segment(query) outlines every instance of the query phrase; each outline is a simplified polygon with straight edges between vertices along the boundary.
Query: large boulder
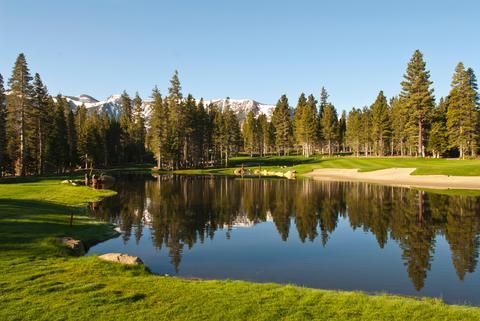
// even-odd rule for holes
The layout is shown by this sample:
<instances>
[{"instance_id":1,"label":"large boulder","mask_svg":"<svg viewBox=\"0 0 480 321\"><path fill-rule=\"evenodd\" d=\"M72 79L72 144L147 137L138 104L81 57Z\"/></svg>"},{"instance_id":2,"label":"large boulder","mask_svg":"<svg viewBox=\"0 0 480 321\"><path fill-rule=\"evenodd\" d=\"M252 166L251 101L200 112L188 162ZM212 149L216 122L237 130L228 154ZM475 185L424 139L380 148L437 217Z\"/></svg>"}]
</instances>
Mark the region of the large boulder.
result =
<instances>
[{"instance_id":1,"label":"large boulder","mask_svg":"<svg viewBox=\"0 0 480 321\"><path fill-rule=\"evenodd\" d=\"M139 257L127 255L128 254L118 253L109 253L99 256L99 259L118 263L128 265L136 265L143 264L143 262Z\"/></svg>"},{"instance_id":2,"label":"large boulder","mask_svg":"<svg viewBox=\"0 0 480 321\"><path fill-rule=\"evenodd\" d=\"M62 237L57 239L57 243L63 245L72 250L75 255L80 256L84 255L85 253L85 248L83 243L79 240L74 239L70 237Z\"/></svg>"}]
</instances>

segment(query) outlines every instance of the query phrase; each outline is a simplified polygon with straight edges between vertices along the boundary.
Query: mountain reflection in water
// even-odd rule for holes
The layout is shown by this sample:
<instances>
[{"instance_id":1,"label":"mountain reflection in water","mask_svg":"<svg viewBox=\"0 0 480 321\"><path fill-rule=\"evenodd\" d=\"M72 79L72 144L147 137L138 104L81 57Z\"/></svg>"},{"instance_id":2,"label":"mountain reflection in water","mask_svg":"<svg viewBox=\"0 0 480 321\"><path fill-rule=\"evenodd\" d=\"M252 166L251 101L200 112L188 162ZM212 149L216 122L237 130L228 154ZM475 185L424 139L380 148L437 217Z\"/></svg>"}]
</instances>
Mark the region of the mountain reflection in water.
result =
<instances>
[{"instance_id":1,"label":"mountain reflection in water","mask_svg":"<svg viewBox=\"0 0 480 321\"><path fill-rule=\"evenodd\" d=\"M360 183L273 179L237 179L222 177L157 175L126 175L118 179L115 188L119 194L92 206L91 212L95 217L113 222L120 227L124 245L134 240L138 243L147 232L156 251L166 250L176 274L182 270L181 262L186 248L193 249L209 240L214 240L216 233L223 233L222 241L228 246L229 239L241 228L252 229L264 221L274 225L278 235L276 243L288 243L295 237L303 244L313 242L326 249L332 240L347 233L362 230L379 245L375 249L377 263L390 259L390 255L383 258L377 254L388 244L395 244L413 286L419 292L424 286L435 256L437 239L445 240L458 281L464 280L467 274L475 272L478 260L480 227L480 197L442 195L412 189ZM333 235L340 222L345 222L351 230L339 235ZM353 253L368 250L357 248L354 241L348 245ZM252 251L252 245L249 241L244 250ZM475 301L480 299L466 294L467 299ZM260 252L261 243L253 248ZM293 249L298 257L300 247ZM264 255L275 255L273 249ZM307 260L298 264L309 264L310 255ZM369 262L358 261L360 267ZM399 272L393 271L392 279ZM251 265L261 262L253 260Z\"/></svg>"}]
</instances>

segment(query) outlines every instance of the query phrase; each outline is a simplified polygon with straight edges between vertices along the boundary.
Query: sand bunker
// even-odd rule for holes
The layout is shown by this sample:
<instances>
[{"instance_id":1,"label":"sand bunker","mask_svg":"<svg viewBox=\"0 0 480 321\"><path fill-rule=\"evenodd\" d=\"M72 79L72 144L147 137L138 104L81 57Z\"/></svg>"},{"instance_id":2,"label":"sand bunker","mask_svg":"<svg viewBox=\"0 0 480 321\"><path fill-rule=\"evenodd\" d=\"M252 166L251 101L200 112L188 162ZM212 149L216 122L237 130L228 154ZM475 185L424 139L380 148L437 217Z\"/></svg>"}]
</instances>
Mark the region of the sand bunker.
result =
<instances>
[{"instance_id":1,"label":"sand bunker","mask_svg":"<svg viewBox=\"0 0 480 321\"><path fill-rule=\"evenodd\" d=\"M357 181L377 183L387 185L441 189L480 189L480 176L458 176L436 175L410 175L416 168L391 168L387 169L368 172L360 172L356 169L317 169L312 172L304 175L318 180L345 181Z\"/></svg>"}]
</instances>

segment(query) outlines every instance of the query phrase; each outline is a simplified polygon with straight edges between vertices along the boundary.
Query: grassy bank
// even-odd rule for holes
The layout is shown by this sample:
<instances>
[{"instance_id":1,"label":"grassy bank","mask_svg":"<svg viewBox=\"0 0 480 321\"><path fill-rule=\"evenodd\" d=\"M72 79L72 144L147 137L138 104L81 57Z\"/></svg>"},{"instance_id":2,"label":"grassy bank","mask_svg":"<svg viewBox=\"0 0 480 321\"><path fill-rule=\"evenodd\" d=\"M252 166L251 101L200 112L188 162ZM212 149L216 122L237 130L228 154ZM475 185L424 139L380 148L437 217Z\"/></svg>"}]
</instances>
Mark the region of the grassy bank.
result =
<instances>
[{"instance_id":1,"label":"grassy bank","mask_svg":"<svg viewBox=\"0 0 480 321\"><path fill-rule=\"evenodd\" d=\"M361 171L371 171L392 168L417 168L413 175L440 175L463 176L480 176L480 160L462 160L440 159L418 158L401 158L397 157L391 158L372 158L339 157L329 158L313 157L307 158L300 156L271 156L267 157L237 157L230 160L228 168L203 169L195 170L185 170L177 171L178 173L193 174L233 174L234 168L243 165L247 168L260 168L270 170L279 171L296 170L299 175L304 174L319 168L334 168L357 169Z\"/></svg>"},{"instance_id":2,"label":"grassy bank","mask_svg":"<svg viewBox=\"0 0 480 321\"><path fill-rule=\"evenodd\" d=\"M23 181L10 180L6 183L0 183L0 297L0 320L115 320L119 319L132 320L311 320L480 320L480 308L444 305L440 300L407 298L385 295L372 296L357 292L343 292L316 290L297 287L234 281L199 281L151 275L143 266L129 267L101 261L94 257L74 257L65 249L54 243L57 236L72 236L88 242L105 239L112 235L112 227L107 224L96 222L84 216L78 205L110 195L109 191L97 191L84 187L62 185L58 179L48 178ZM69 225L71 212L75 213L73 227Z\"/></svg>"}]
</instances>

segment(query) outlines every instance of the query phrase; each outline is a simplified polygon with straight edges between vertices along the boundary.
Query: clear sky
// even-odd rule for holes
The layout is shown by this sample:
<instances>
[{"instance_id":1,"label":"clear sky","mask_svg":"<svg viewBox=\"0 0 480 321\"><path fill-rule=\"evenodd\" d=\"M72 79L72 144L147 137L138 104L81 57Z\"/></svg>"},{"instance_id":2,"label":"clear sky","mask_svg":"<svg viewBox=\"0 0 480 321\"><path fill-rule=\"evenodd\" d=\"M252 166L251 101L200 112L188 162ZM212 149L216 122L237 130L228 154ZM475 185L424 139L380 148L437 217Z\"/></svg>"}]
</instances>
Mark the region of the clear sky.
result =
<instances>
[{"instance_id":1,"label":"clear sky","mask_svg":"<svg viewBox=\"0 0 480 321\"><path fill-rule=\"evenodd\" d=\"M252 98L265 103L274 103L285 92L294 106L301 91L318 96L322 85L327 88L335 105L341 110L372 103L379 90L384 90L387 96L397 95L407 62L416 48L423 52L434 83L436 98L448 93L452 73L457 62L462 61L480 75L480 1L378 0L256 1L200 0L156 1L86 0L79 1L51 0L46 1L0 0L0 73L9 79L14 61L19 52L25 52L31 71L40 73L52 94L78 95L85 92L100 100L125 89L133 94L136 90L146 98L156 83L164 94L173 71L178 68L184 92L191 92L195 97L216 98Z\"/></svg>"}]
</instances>

